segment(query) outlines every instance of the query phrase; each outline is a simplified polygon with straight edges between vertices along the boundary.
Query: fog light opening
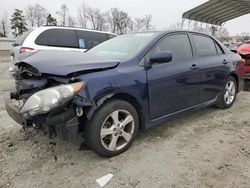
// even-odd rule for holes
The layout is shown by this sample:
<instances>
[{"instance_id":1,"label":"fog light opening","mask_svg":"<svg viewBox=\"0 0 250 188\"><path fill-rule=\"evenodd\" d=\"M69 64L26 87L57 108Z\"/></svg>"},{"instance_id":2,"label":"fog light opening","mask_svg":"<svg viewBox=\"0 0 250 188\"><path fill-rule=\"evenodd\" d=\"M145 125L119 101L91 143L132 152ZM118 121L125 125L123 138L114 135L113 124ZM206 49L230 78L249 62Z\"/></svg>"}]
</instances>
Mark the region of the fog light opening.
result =
<instances>
[{"instance_id":1,"label":"fog light opening","mask_svg":"<svg viewBox=\"0 0 250 188\"><path fill-rule=\"evenodd\" d=\"M76 114L79 118L80 117L83 115L83 111L82 107L77 106L76 109Z\"/></svg>"}]
</instances>

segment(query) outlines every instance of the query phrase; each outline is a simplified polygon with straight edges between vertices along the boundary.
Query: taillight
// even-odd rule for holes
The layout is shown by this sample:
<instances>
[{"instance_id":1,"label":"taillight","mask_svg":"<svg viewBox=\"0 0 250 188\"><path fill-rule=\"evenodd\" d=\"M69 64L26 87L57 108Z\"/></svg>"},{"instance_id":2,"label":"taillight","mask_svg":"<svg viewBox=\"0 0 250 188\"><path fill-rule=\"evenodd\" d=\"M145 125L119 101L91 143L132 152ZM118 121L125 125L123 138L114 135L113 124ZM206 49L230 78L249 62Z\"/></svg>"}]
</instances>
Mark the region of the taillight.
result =
<instances>
[{"instance_id":1,"label":"taillight","mask_svg":"<svg viewBox=\"0 0 250 188\"><path fill-rule=\"evenodd\" d=\"M27 47L21 47L19 51L20 54L26 52L31 52L35 50L35 49Z\"/></svg>"}]
</instances>

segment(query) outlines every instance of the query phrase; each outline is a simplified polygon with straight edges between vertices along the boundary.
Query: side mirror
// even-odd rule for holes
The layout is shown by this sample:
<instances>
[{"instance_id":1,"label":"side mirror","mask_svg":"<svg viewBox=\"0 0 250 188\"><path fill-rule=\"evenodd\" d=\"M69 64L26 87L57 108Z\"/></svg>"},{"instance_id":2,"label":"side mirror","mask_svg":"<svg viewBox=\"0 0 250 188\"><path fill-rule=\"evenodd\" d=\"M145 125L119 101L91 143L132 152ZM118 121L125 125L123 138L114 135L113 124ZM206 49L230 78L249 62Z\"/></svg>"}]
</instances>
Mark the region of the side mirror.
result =
<instances>
[{"instance_id":1,"label":"side mirror","mask_svg":"<svg viewBox=\"0 0 250 188\"><path fill-rule=\"evenodd\" d=\"M233 49L232 49L229 51L236 53L237 53L237 50Z\"/></svg>"},{"instance_id":2,"label":"side mirror","mask_svg":"<svg viewBox=\"0 0 250 188\"><path fill-rule=\"evenodd\" d=\"M167 63L172 61L172 53L169 51L163 51L159 52L155 52L155 53L151 55L150 60L150 61L152 64L155 63Z\"/></svg>"}]
</instances>

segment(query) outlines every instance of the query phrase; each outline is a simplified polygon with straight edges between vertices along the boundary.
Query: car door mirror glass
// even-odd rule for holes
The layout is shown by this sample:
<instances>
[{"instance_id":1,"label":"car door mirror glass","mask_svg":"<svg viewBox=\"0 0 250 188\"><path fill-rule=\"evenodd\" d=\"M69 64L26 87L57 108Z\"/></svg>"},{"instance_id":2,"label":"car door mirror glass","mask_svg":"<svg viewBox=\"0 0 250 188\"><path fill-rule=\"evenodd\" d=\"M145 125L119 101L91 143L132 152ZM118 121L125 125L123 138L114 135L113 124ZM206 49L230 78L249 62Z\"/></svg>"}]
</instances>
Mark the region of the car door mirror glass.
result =
<instances>
[{"instance_id":1,"label":"car door mirror glass","mask_svg":"<svg viewBox=\"0 0 250 188\"><path fill-rule=\"evenodd\" d=\"M160 51L162 52L157 52L153 53L150 57L150 60L151 64L158 63L167 63L172 61L172 53L169 51Z\"/></svg>"}]
</instances>

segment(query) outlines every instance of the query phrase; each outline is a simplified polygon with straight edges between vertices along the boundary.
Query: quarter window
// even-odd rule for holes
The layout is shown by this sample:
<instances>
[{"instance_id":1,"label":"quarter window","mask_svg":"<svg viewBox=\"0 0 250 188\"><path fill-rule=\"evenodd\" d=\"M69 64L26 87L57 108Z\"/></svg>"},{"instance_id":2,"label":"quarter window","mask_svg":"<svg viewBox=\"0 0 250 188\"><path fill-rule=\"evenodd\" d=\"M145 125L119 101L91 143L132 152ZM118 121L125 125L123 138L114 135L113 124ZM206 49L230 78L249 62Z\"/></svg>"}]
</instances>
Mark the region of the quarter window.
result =
<instances>
[{"instance_id":1,"label":"quarter window","mask_svg":"<svg viewBox=\"0 0 250 188\"><path fill-rule=\"evenodd\" d=\"M219 43L218 45L215 41L215 47L216 45L217 52L219 55L224 54L224 53L219 45Z\"/></svg>"},{"instance_id":2,"label":"quarter window","mask_svg":"<svg viewBox=\"0 0 250 188\"><path fill-rule=\"evenodd\" d=\"M59 47L78 48L78 45L76 35L74 30L64 29L50 29L43 32L39 35L35 41L36 45L40 45L50 46Z\"/></svg>"},{"instance_id":3,"label":"quarter window","mask_svg":"<svg viewBox=\"0 0 250 188\"><path fill-rule=\"evenodd\" d=\"M195 44L196 50L199 56L208 56L217 55L217 52L214 41L210 38L205 36L197 35L193 35L192 34L193 38Z\"/></svg>"},{"instance_id":4,"label":"quarter window","mask_svg":"<svg viewBox=\"0 0 250 188\"><path fill-rule=\"evenodd\" d=\"M173 61L190 58L192 57L192 51L190 42L188 36L185 34L176 34L174 35L168 36L159 42L155 48L154 47L154 52L159 51L168 51L172 52L173 57Z\"/></svg>"},{"instance_id":5,"label":"quarter window","mask_svg":"<svg viewBox=\"0 0 250 188\"><path fill-rule=\"evenodd\" d=\"M90 31L78 30L76 30L76 32L80 46L78 47L88 49L92 48L97 45L107 40L107 37L105 33L94 32Z\"/></svg>"}]
</instances>

